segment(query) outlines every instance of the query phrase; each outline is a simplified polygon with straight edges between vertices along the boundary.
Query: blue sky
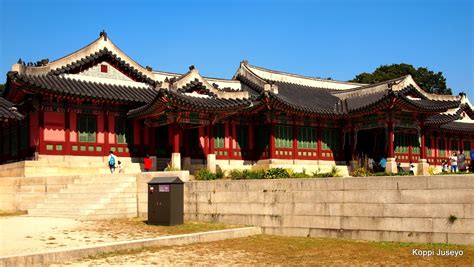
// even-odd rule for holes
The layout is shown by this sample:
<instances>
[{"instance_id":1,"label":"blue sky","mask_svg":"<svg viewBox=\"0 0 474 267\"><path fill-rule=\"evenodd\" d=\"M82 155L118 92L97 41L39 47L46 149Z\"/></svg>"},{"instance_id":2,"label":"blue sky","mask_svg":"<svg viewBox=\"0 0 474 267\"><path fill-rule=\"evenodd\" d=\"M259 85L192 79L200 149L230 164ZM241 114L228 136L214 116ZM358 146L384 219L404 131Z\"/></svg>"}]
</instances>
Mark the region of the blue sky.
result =
<instances>
[{"instance_id":1,"label":"blue sky","mask_svg":"<svg viewBox=\"0 0 474 267\"><path fill-rule=\"evenodd\" d=\"M305 75L347 80L362 72L371 72L381 64L407 63L443 72L455 94L464 91L474 100L474 54L473 39L474 11L473 0L423 1L244 1L43 1L0 0L0 72L5 74L20 57L26 61L36 61L43 58L56 59L74 51L96 39L100 31L105 29L112 41L130 56L144 66L149 65L155 69L174 72L186 72L189 65L194 64L202 75L229 78L233 75L240 61L244 59L257 66Z\"/></svg>"}]
</instances>

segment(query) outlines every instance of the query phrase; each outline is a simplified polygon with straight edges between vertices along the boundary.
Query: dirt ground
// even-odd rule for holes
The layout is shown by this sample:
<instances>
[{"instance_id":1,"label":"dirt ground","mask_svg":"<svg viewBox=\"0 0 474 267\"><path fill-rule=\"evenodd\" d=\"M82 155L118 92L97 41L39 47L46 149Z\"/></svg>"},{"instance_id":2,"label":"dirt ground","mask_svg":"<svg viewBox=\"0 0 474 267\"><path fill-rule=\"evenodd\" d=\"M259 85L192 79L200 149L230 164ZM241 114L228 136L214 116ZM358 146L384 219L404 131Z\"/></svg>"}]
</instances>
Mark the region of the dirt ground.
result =
<instances>
[{"instance_id":1,"label":"dirt ground","mask_svg":"<svg viewBox=\"0 0 474 267\"><path fill-rule=\"evenodd\" d=\"M301 266L474 266L474 246L465 246L438 244L424 244L381 242L352 241L316 238L294 237L282 237L261 235L252 237L183 246L165 247L157 247L140 250L100 255L94 258L84 259L52 266L82 266L111 265L115 266L172 265L278 265ZM462 251L463 256L413 256L413 249L428 251L432 250L436 253L438 249Z\"/></svg>"},{"instance_id":2,"label":"dirt ground","mask_svg":"<svg viewBox=\"0 0 474 267\"><path fill-rule=\"evenodd\" d=\"M177 226L159 226L149 225L142 219L137 218L131 219L124 219L97 221L82 221L64 218L33 217L25 216L0 216L0 256L7 256L33 253L61 248L74 248L114 242L157 237L167 235L181 234L224 229L231 228L237 226L196 222L186 222L185 224Z\"/></svg>"}]
</instances>

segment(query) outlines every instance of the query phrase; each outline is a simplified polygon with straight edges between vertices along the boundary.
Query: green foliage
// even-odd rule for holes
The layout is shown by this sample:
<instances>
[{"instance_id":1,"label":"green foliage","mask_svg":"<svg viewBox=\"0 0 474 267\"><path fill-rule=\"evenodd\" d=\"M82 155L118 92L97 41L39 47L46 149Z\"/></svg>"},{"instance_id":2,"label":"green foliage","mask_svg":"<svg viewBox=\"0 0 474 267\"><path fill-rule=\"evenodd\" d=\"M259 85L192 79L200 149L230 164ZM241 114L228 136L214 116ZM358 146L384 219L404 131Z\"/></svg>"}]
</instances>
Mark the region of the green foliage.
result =
<instances>
[{"instance_id":1,"label":"green foliage","mask_svg":"<svg viewBox=\"0 0 474 267\"><path fill-rule=\"evenodd\" d=\"M265 173L264 178L267 179L273 179L286 178L290 178L288 171L282 168L271 168Z\"/></svg>"},{"instance_id":2,"label":"green foliage","mask_svg":"<svg viewBox=\"0 0 474 267\"><path fill-rule=\"evenodd\" d=\"M221 177L218 177L218 175L219 174L210 172L207 168L202 168L196 172L194 176L195 176L196 180L212 180L221 179L223 176L223 172Z\"/></svg>"},{"instance_id":3,"label":"green foliage","mask_svg":"<svg viewBox=\"0 0 474 267\"><path fill-rule=\"evenodd\" d=\"M429 166L428 168L428 172L430 175L434 175L438 172L436 172L436 168L433 166Z\"/></svg>"},{"instance_id":4,"label":"green foliage","mask_svg":"<svg viewBox=\"0 0 474 267\"><path fill-rule=\"evenodd\" d=\"M5 89L5 84L0 84L0 95L2 95L2 94Z\"/></svg>"},{"instance_id":5,"label":"green foliage","mask_svg":"<svg viewBox=\"0 0 474 267\"><path fill-rule=\"evenodd\" d=\"M359 167L355 168L353 172L352 171L351 176L356 177L362 177L369 176L370 174L370 172L366 169L363 167Z\"/></svg>"},{"instance_id":6,"label":"green foliage","mask_svg":"<svg viewBox=\"0 0 474 267\"><path fill-rule=\"evenodd\" d=\"M452 90L446 86L446 79L441 71L436 73L424 67L415 68L413 65L403 63L401 64L383 65L379 67L372 73L362 73L356 76L351 82L355 82L372 84L398 78L410 74L418 85L427 92L436 94L447 95L452 95Z\"/></svg>"},{"instance_id":7,"label":"green foliage","mask_svg":"<svg viewBox=\"0 0 474 267\"><path fill-rule=\"evenodd\" d=\"M224 176L224 173L220 167L221 166L216 166L216 171L215 175L216 179L220 179L224 178L225 174Z\"/></svg>"},{"instance_id":8,"label":"green foliage","mask_svg":"<svg viewBox=\"0 0 474 267\"><path fill-rule=\"evenodd\" d=\"M234 169L230 171L229 174L230 179L235 180L247 179L246 178L244 175L242 170L238 169Z\"/></svg>"},{"instance_id":9,"label":"green foliage","mask_svg":"<svg viewBox=\"0 0 474 267\"><path fill-rule=\"evenodd\" d=\"M180 169L172 166L169 164L167 164L167 167L163 170L166 171L180 171Z\"/></svg>"},{"instance_id":10,"label":"green foliage","mask_svg":"<svg viewBox=\"0 0 474 267\"><path fill-rule=\"evenodd\" d=\"M265 175L265 171L263 169L255 170L245 170L233 169L235 170L231 170L229 174L230 179L236 180L249 179L263 179Z\"/></svg>"},{"instance_id":11,"label":"green foliage","mask_svg":"<svg viewBox=\"0 0 474 267\"><path fill-rule=\"evenodd\" d=\"M310 178L314 176L308 174L304 172L298 173L297 172L293 174L294 175L290 177L295 178Z\"/></svg>"},{"instance_id":12,"label":"green foliage","mask_svg":"<svg viewBox=\"0 0 474 267\"><path fill-rule=\"evenodd\" d=\"M330 174L331 176L329 177L341 177L339 169L334 165L333 165L331 169Z\"/></svg>"},{"instance_id":13,"label":"green foliage","mask_svg":"<svg viewBox=\"0 0 474 267\"><path fill-rule=\"evenodd\" d=\"M265 170L261 169L257 170L253 170L255 171L248 170L246 170L245 169L244 174L246 177L246 179L264 179L265 177Z\"/></svg>"},{"instance_id":14,"label":"green foliage","mask_svg":"<svg viewBox=\"0 0 474 267\"><path fill-rule=\"evenodd\" d=\"M447 221L449 224L453 224L457 219L458 218L454 215L450 215L447 219Z\"/></svg>"}]
</instances>

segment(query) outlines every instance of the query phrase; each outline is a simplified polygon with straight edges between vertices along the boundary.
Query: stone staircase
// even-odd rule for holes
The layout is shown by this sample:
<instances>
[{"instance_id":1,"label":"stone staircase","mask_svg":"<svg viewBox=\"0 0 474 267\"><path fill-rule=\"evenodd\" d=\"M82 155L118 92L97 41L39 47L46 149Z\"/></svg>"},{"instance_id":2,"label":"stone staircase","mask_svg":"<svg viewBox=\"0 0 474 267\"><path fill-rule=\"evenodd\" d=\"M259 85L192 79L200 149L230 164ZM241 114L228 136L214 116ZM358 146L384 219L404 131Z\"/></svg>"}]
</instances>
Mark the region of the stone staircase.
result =
<instances>
[{"instance_id":1,"label":"stone staircase","mask_svg":"<svg viewBox=\"0 0 474 267\"><path fill-rule=\"evenodd\" d=\"M137 216L137 188L135 176L119 175L98 175L94 176L82 176L76 179L65 188L56 193L48 195L44 202L39 204L34 208L28 210L28 216L60 217L73 218L87 220L95 220L133 217Z\"/></svg>"},{"instance_id":2,"label":"stone staircase","mask_svg":"<svg viewBox=\"0 0 474 267\"><path fill-rule=\"evenodd\" d=\"M81 174L82 175L89 175L110 174L107 162L107 156L102 157L72 156L64 156L42 155L36 160L29 160L13 163L0 165L0 177L14 177L18 176L27 177L52 176L64 176ZM121 161L125 173L140 173L142 169L141 163L137 162L140 159L133 159L129 157L120 157L117 159Z\"/></svg>"}]
</instances>

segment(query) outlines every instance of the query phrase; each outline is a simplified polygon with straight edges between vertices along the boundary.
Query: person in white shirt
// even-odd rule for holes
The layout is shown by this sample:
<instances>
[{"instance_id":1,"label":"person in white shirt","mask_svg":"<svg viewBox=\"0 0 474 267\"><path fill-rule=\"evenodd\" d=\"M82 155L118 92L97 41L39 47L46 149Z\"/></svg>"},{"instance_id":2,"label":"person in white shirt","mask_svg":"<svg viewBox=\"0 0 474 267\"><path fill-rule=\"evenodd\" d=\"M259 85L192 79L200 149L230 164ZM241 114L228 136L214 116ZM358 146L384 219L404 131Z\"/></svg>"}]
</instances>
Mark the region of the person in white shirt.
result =
<instances>
[{"instance_id":1,"label":"person in white shirt","mask_svg":"<svg viewBox=\"0 0 474 267\"><path fill-rule=\"evenodd\" d=\"M457 170L457 160L458 162L457 154L455 151L450 158L451 170L451 172L456 172Z\"/></svg>"},{"instance_id":2,"label":"person in white shirt","mask_svg":"<svg viewBox=\"0 0 474 267\"><path fill-rule=\"evenodd\" d=\"M124 173L123 165L122 164L120 160L119 160L117 165L118 173Z\"/></svg>"}]
</instances>

